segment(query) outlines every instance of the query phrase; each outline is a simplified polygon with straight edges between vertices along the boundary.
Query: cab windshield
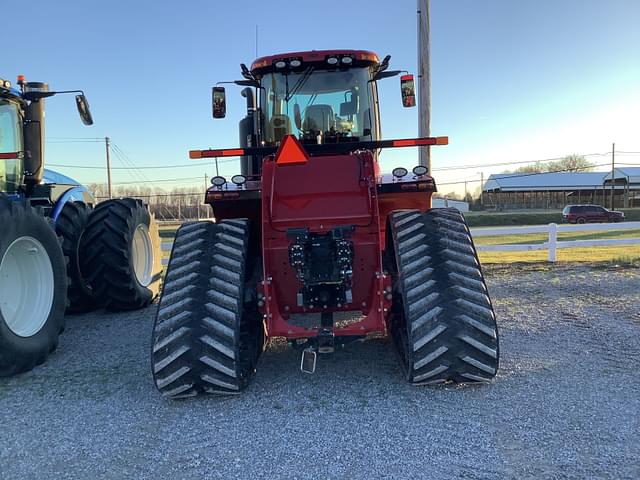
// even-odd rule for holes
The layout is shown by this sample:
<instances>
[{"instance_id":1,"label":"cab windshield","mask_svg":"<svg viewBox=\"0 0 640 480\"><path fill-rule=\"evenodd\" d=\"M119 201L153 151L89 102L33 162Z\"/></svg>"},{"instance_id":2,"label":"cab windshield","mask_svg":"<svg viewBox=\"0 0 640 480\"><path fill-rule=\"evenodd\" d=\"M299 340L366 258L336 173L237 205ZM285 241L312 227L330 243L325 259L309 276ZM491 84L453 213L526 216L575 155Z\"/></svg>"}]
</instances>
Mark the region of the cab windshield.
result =
<instances>
[{"instance_id":1,"label":"cab windshield","mask_svg":"<svg viewBox=\"0 0 640 480\"><path fill-rule=\"evenodd\" d=\"M22 159L20 158L23 149L22 144L22 127L17 107L14 103L4 100L0 100L0 192L12 193L16 193L21 183L22 165Z\"/></svg>"},{"instance_id":2,"label":"cab windshield","mask_svg":"<svg viewBox=\"0 0 640 480\"><path fill-rule=\"evenodd\" d=\"M374 117L370 78L370 70L366 68L356 68L328 71L310 67L300 72L278 73L266 74L262 81L264 89L262 109L264 113L264 142L269 145L277 145L285 135L292 134L304 143L331 143L347 141L366 141L375 139L376 132L372 121Z\"/></svg>"}]
</instances>

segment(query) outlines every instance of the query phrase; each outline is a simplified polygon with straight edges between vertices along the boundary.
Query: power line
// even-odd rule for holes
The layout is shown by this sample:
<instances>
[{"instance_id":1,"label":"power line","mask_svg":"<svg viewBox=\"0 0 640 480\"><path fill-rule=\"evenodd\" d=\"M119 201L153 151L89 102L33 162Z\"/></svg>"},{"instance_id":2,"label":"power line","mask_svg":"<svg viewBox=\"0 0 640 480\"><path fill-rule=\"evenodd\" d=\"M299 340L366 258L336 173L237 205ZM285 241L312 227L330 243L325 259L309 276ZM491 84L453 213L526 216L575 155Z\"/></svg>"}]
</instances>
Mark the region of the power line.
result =
<instances>
[{"instance_id":1,"label":"power line","mask_svg":"<svg viewBox=\"0 0 640 480\"><path fill-rule=\"evenodd\" d=\"M103 143L104 139L100 140L66 140L62 141L56 140L47 140L46 143L49 144L58 144L79 143Z\"/></svg>"},{"instance_id":2,"label":"power line","mask_svg":"<svg viewBox=\"0 0 640 480\"><path fill-rule=\"evenodd\" d=\"M486 164L463 165L459 166L443 167L433 169L433 171L445 171L471 169L499 166L506 166L520 164L542 163L546 162L562 160L567 157L558 157L545 159L521 161L505 162ZM212 165L210 160L206 161L210 163L201 164L194 164L186 163L170 165L141 166L121 167L112 167L112 169L129 170L133 169L138 170L196 167ZM100 167L81 165L54 164L49 164L52 166L70 168L99 169L104 169ZM584 157L603 156L610 155L611 152L597 153L579 155ZM238 159L220 159L217 163L225 163L236 162ZM635 153L633 152L615 152L618 153ZM117 147L112 142L112 146Z\"/></svg>"},{"instance_id":3,"label":"power line","mask_svg":"<svg viewBox=\"0 0 640 480\"><path fill-rule=\"evenodd\" d=\"M201 196L203 192L199 190L191 193L159 193L139 195L133 194L128 194L128 196L136 198L144 198L167 197L186 197ZM108 199L108 197L102 196L96 196L95 199Z\"/></svg>"},{"instance_id":4,"label":"power line","mask_svg":"<svg viewBox=\"0 0 640 480\"><path fill-rule=\"evenodd\" d=\"M433 171L444 171L455 170L470 169L490 167L499 166L506 166L520 164L542 163L562 160L566 158L566 157L560 157L544 159L521 161L504 162L498 163L488 164L484 163L482 164L468 165L434 168ZM585 157L598 157L607 156L611 154L611 152L606 152L604 153L595 153L580 155L578 156Z\"/></svg>"},{"instance_id":5,"label":"power line","mask_svg":"<svg viewBox=\"0 0 640 480\"><path fill-rule=\"evenodd\" d=\"M188 164L172 165L145 166L135 167L111 167L112 170L129 170L133 169L142 170L153 170L160 169L194 167L212 166L214 165L206 163L208 164L202 164L192 165ZM55 164L51 163L50 166L69 168L90 169L95 169L104 170L104 167L95 166L77 165L59 164Z\"/></svg>"},{"instance_id":6,"label":"power line","mask_svg":"<svg viewBox=\"0 0 640 480\"><path fill-rule=\"evenodd\" d=\"M565 169L552 172L537 172L518 174L506 174L502 176L493 177L494 180L504 179L505 178L517 178L560 173L575 172L596 167L608 166L611 164L598 164L593 166L572 168ZM138 182L134 181L130 182L124 182L114 183L114 185L125 185L141 183L172 182L176 182L194 180L201 180L203 177L184 177L186 178L168 179L162 179L146 180L142 182ZM472 180L462 180L462 181L439 183L441 185L463 184L466 182L474 181Z\"/></svg>"},{"instance_id":7,"label":"power line","mask_svg":"<svg viewBox=\"0 0 640 480\"><path fill-rule=\"evenodd\" d=\"M119 159L126 165L130 166L137 177L142 180L148 180L148 178L139 170L134 161L130 159L130 158L117 144L113 143L113 147Z\"/></svg>"},{"instance_id":8,"label":"power line","mask_svg":"<svg viewBox=\"0 0 640 480\"><path fill-rule=\"evenodd\" d=\"M578 170L587 170L593 168L605 166L609 166L609 163L605 164L591 165L590 166L569 168L561 170L550 172L537 172L518 174L503 174L503 176L491 176L490 179L496 180L505 179L509 179L525 177L540 175L546 175L551 174L573 172L577 173ZM449 185L464 184L465 181L457 181L455 182L450 182L438 183L438 185ZM470 181L468 180L466 182Z\"/></svg>"},{"instance_id":9,"label":"power line","mask_svg":"<svg viewBox=\"0 0 640 480\"><path fill-rule=\"evenodd\" d=\"M174 179L159 179L139 181L123 182L113 183L113 185L128 185L142 183L148 183L171 182L176 182L194 180L202 180L201 176L196 177L190 177Z\"/></svg>"},{"instance_id":10,"label":"power line","mask_svg":"<svg viewBox=\"0 0 640 480\"><path fill-rule=\"evenodd\" d=\"M98 137L75 137L55 136L49 136L48 139L63 140L93 140L102 141L105 139Z\"/></svg>"}]
</instances>

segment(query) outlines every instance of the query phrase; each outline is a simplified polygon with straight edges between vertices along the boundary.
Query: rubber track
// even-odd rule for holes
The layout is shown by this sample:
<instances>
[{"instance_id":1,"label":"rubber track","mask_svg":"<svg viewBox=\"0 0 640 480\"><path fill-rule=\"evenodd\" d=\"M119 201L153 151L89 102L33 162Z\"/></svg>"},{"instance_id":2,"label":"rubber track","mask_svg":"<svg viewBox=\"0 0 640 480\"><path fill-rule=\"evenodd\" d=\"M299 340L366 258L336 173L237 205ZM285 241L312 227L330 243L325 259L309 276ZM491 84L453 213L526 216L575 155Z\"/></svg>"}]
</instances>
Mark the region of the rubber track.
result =
<instances>
[{"instance_id":1,"label":"rubber track","mask_svg":"<svg viewBox=\"0 0 640 480\"><path fill-rule=\"evenodd\" d=\"M152 345L152 372L156 386L163 395L170 398L192 397L200 393L236 394L246 387L255 367L256 357L251 346L257 323L244 309L244 288L247 265L248 221L240 220L223 220L219 223L201 222L185 224L177 231L154 327Z\"/></svg>"},{"instance_id":2,"label":"rubber track","mask_svg":"<svg viewBox=\"0 0 640 480\"><path fill-rule=\"evenodd\" d=\"M392 213L390 221L397 269L394 280L395 297L401 300L395 301L392 334L404 360L408 380L415 384L434 384L452 381L458 383L488 382L496 375L499 361L499 342L495 316L468 227L461 213L455 209L432 209L425 213L417 211L404 211Z\"/></svg>"},{"instance_id":3,"label":"rubber track","mask_svg":"<svg viewBox=\"0 0 640 480\"><path fill-rule=\"evenodd\" d=\"M80 262L80 239L88 223L91 209L88 205L82 202L66 202L55 224L56 233L62 238L62 246L63 252L68 261L67 267L68 287L67 293L68 301L67 312L83 312L89 310L95 306L91 288L82 276Z\"/></svg>"},{"instance_id":4,"label":"rubber track","mask_svg":"<svg viewBox=\"0 0 640 480\"><path fill-rule=\"evenodd\" d=\"M157 294L159 278L146 288L138 284L131 262L131 243L136 226L144 219L146 223L150 222L150 216L141 199L123 198L99 203L91 215L81 243L82 257L82 272L93 290L94 297L110 310L130 310L142 308L150 304Z\"/></svg>"}]
</instances>

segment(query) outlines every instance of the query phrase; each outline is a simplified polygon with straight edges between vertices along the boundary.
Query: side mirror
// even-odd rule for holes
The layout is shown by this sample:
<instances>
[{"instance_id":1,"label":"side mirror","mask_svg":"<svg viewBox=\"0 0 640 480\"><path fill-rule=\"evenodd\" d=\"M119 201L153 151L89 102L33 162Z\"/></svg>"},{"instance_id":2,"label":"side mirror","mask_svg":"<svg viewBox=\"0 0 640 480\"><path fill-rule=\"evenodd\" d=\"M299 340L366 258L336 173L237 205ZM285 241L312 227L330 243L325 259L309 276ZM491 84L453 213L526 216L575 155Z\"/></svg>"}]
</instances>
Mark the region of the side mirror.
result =
<instances>
[{"instance_id":1,"label":"side mirror","mask_svg":"<svg viewBox=\"0 0 640 480\"><path fill-rule=\"evenodd\" d=\"M412 107L416 106L414 76L409 74L410 75L403 75L401 78L401 87L402 101L403 107Z\"/></svg>"},{"instance_id":2,"label":"side mirror","mask_svg":"<svg viewBox=\"0 0 640 480\"><path fill-rule=\"evenodd\" d=\"M213 118L224 118L226 115L226 96L224 87L212 87L212 98L213 114Z\"/></svg>"},{"instance_id":3,"label":"side mirror","mask_svg":"<svg viewBox=\"0 0 640 480\"><path fill-rule=\"evenodd\" d=\"M294 121L297 129L301 131L302 125L301 112L299 104L295 103L293 108L294 110Z\"/></svg>"},{"instance_id":4,"label":"side mirror","mask_svg":"<svg viewBox=\"0 0 640 480\"><path fill-rule=\"evenodd\" d=\"M84 94L79 94L81 95L76 95L76 106L83 124L89 126L94 124L93 119L90 111L88 102Z\"/></svg>"}]
</instances>

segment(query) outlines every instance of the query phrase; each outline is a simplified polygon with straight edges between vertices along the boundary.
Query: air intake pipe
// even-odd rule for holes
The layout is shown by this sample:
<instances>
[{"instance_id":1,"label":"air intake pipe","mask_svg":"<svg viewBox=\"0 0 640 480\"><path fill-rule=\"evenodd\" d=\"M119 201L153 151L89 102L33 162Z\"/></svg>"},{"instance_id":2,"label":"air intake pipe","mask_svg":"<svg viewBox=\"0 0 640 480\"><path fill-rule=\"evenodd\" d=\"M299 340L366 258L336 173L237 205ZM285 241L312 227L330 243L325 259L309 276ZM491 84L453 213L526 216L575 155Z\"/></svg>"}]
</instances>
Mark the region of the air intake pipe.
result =
<instances>
[{"instance_id":1,"label":"air intake pipe","mask_svg":"<svg viewBox=\"0 0 640 480\"><path fill-rule=\"evenodd\" d=\"M246 98L247 110L247 115L239 122L239 143L242 148L253 147L258 146L258 129L259 115L257 115L256 95L254 89L248 87L241 90L241 95ZM262 159L258 156L241 156L241 171L242 175L248 176L259 175L261 168L261 163Z\"/></svg>"},{"instance_id":2,"label":"air intake pipe","mask_svg":"<svg viewBox=\"0 0 640 480\"><path fill-rule=\"evenodd\" d=\"M28 104L25 111L24 130L24 140L26 153L24 161L25 177L25 182L28 192L32 191L33 187L41 182L44 176L45 132L45 101L43 97L36 99L32 99ZM27 82L23 91L44 92L48 92L49 89L48 84L39 82Z\"/></svg>"}]
</instances>

